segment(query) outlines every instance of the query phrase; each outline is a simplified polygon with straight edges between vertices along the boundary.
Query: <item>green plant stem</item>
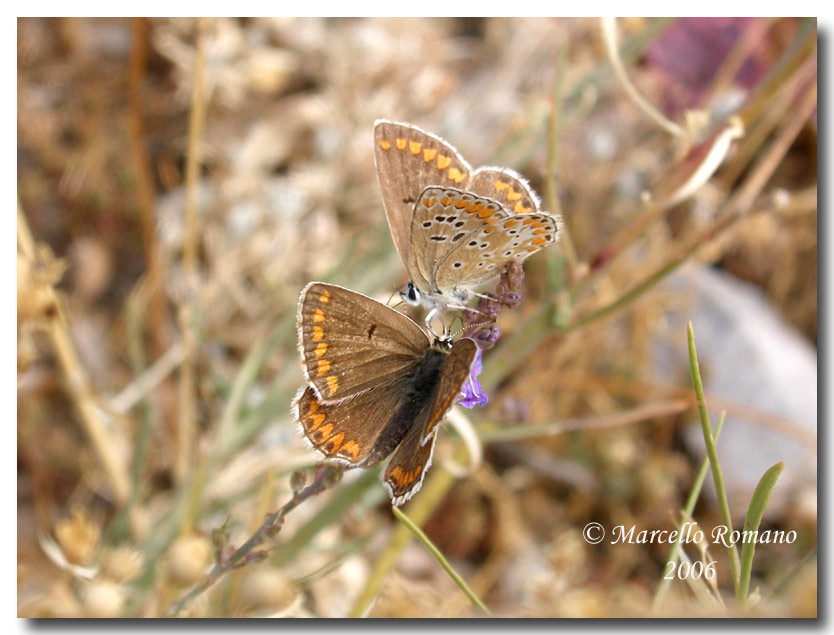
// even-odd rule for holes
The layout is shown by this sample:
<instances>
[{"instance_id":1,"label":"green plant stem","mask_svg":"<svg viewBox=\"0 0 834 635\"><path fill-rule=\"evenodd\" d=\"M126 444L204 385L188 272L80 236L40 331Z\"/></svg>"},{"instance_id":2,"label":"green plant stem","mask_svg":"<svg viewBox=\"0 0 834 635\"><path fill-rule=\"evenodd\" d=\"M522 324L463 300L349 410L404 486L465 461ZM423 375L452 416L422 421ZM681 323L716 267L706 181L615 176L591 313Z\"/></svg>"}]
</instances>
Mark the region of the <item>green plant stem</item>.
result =
<instances>
[{"instance_id":1,"label":"green plant stem","mask_svg":"<svg viewBox=\"0 0 834 635\"><path fill-rule=\"evenodd\" d=\"M679 538L672 546L665 561L677 563L680 551L680 546L683 539L682 528L687 518L691 518L694 508L703 486L710 463L708 457L704 457L682 512L681 524L678 526ZM652 610L657 611L672 583L672 579L663 575L653 599ZM717 424L714 437L717 444L725 419L726 411L722 411Z\"/></svg>"},{"instance_id":2,"label":"green plant stem","mask_svg":"<svg viewBox=\"0 0 834 635\"><path fill-rule=\"evenodd\" d=\"M467 596L474 606L488 616L492 616L486 605L482 602L450 564L440 550L436 547L419 527L403 512L396 507L392 507L392 512L408 529L432 554L438 562L457 585Z\"/></svg>"},{"instance_id":3,"label":"green plant stem","mask_svg":"<svg viewBox=\"0 0 834 635\"><path fill-rule=\"evenodd\" d=\"M395 565L399 555L413 536L406 526L400 524L395 530L387 546L376 562L362 591L358 597L350 613L349 617L361 617L365 615L382 585L386 576ZM453 484L455 479L446 469L435 469L430 472L419 494L408 504L411 520L419 525L425 522ZM467 449L461 444L454 452L453 461L459 463L466 459Z\"/></svg>"},{"instance_id":4,"label":"green plant stem","mask_svg":"<svg viewBox=\"0 0 834 635\"><path fill-rule=\"evenodd\" d=\"M687 329L690 367L704 439L711 468L721 515L728 533L732 535L732 521L721 469L711 428L699 367L692 324L690 320ZM737 600L741 602L740 591L740 568L739 557L734 544L728 548L734 587Z\"/></svg>"},{"instance_id":5,"label":"green plant stem","mask_svg":"<svg viewBox=\"0 0 834 635\"><path fill-rule=\"evenodd\" d=\"M784 462L780 462L768 469L759 481L750 503L743 527L743 532L757 532L765 509L771 493L784 468ZM742 543L741 572L739 587L742 608L746 605L752 568L752 564L756 545L756 540L746 541Z\"/></svg>"},{"instance_id":6,"label":"green plant stem","mask_svg":"<svg viewBox=\"0 0 834 635\"><path fill-rule=\"evenodd\" d=\"M251 348L239 371L236 376L225 407L218 426L216 443L213 450L216 456L224 459L229 456L236 431L236 425L239 421L246 399L261 372L266 361L273 351L283 333L282 329L274 329L265 343Z\"/></svg>"}]
</instances>

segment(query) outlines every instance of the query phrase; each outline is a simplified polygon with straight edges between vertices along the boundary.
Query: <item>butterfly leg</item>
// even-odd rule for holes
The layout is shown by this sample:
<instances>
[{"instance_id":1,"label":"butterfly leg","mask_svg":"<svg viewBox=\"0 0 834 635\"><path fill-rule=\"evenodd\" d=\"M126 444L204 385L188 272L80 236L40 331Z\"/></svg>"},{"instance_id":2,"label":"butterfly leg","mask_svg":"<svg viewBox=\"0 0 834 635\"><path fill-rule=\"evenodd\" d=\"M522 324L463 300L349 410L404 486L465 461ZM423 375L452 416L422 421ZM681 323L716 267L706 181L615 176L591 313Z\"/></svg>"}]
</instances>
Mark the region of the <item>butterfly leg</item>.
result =
<instances>
[{"instance_id":1,"label":"butterfly leg","mask_svg":"<svg viewBox=\"0 0 834 635\"><path fill-rule=\"evenodd\" d=\"M449 328L442 319L442 309L438 306L434 306L429 311L425 319L425 323L428 330L436 336L444 338L448 337L450 332ZM442 327L442 335L438 335L433 328L434 321L439 321Z\"/></svg>"},{"instance_id":2,"label":"butterfly leg","mask_svg":"<svg viewBox=\"0 0 834 635\"><path fill-rule=\"evenodd\" d=\"M492 300L493 301L496 299L494 294L484 293L480 293L472 291L469 291L470 295L474 296L480 299L488 300Z\"/></svg>"}]
</instances>

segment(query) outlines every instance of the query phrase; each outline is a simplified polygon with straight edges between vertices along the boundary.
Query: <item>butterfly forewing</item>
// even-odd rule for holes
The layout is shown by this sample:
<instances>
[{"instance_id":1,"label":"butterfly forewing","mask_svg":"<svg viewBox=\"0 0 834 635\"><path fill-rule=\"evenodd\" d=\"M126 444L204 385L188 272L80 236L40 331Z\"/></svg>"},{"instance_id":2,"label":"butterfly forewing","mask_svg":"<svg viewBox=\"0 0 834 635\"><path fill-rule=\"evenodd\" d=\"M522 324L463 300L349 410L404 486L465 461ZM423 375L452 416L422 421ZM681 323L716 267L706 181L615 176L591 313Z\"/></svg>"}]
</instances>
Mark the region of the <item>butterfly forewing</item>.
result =
<instances>
[{"instance_id":1,"label":"butterfly forewing","mask_svg":"<svg viewBox=\"0 0 834 635\"><path fill-rule=\"evenodd\" d=\"M514 214L532 213L539 211L540 203L537 196L522 177L510 169L493 167L480 167L473 172L467 189L475 193L495 200L502 204L508 211Z\"/></svg>"},{"instance_id":2,"label":"butterfly forewing","mask_svg":"<svg viewBox=\"0 0 834 635\"><path fill-rule=\"evenodd\" d=\"M454 403L469 375L473 360L477 352L477 345L473 339L464 338L455 342L450 353L444 360L443 368L437 388L430 405L426 411L427 415L424 420L419 422L421 430L421 443L425 444L430 436L434 434L439 424Z\"/></svg>"},{"instance_id":3,"label":"butterfly forewing","mask_svg":"<svg viewBox=\"0 0 834 635\"><path fill-rule=\"evenodd\" d=\"M361 294L333 285L314 282L307 285L301 294L298 311L298 326L299 348L306 377L322 404L335 403L361 393L375 386L385 385L410 372L414 365L419 364L421 357L430 343L428 336L412 320L391 308Z\"/></svg>"},{"instance_id":4,"label":"butterfly forewing","mask_svg":"<svg viewBox=\"0 0 834 635\"><path fill-rule=\"evenodd\" d=\"M477 346L472 339L462 339L455 342L450 353L443 360L442 371L433 393L426 404L421 406L417 417L389 461L383 474L383 482L390 495L393 505L398 506L408 500L420 489L426 472L431 463L438 425L452 406L469 374L471 365L477 351Z\"/></svg>"},{"instance_id":5,"label":"butterfly forewing","mask_svg":"<svg viewBox=\"0 0 834 635\"><path fill-rule=\"evenodd\" d=\"M453 147L438 137L411 125L379 120L374 125L374 146L376 167L381 189L385 211L394 244L403 262L408 263L409 239L412 214L417 197L425 187L432 185L464 187L468 182L471 170L468 164Z\"/></svg>"}]
</instances>

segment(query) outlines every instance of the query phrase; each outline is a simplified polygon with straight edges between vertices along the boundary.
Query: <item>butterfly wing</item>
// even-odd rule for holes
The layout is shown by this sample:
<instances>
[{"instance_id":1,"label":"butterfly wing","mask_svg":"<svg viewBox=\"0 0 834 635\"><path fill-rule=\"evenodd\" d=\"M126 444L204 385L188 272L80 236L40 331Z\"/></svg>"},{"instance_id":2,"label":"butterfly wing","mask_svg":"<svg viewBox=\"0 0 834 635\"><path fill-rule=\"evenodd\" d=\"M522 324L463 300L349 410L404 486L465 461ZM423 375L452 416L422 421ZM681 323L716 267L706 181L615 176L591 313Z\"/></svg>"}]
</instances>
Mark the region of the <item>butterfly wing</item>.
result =
<instances>
[{"instance_id":1,"label":"butterfly wing","mask_svg":"<svg viewBox=\"0 0 834 635\"><path fill-rule=\"evenodd\" d=\"M428 187L423 190L415 204L411 227L412 243L407 268L414 284L424 293L445 293L455 286L445 281L441 284L437 277L438 266L451 254L458 253L466 257L454 261L452 269L454 283L464 278L478 274L485 265L478 265L478 258L487 261L478 243L466 246L472 236L482 230L490 232L489 227L510 216L498 202L453 188Z\"/></svg>"},{"instance_id":2,"label":"butterfly wing","mask_svg":"<svg viewBox=\"0 0 834 635\"><path fill-rule=\"evenodd\" d=\"M417 427L421 428L421 444L425 444L454 403L470 373L471 367L478 348L474 340L467 338L461 338L455 342L449 355L445 357L439 381L430 406L426 411L425 417Z\"/></svg>"},{"instance_id":3,"label":"butterfly wing","mask_svg":"<svg viewBox=\"0 0 834 635\"><path fill-rule=\"evenodd\" d=\"M473 340L465 338L455 342L451 351L445 359L438 384L431 401L428 406L422 409L419 417L408 431L403 440L388 462L382 478L394 506L398 506L408 500L420 489L426 472L430 466L438 426L460 393L463 384L469 374L471 365L478 347Z\"/></svg>"},{"instance_id":4,"label":"butterfly wing","mask_svg":"<svg viewBox=\"0 0 834 635\"><path fill-rule=\"evenodd\" d=\"M520 262L541 249L558 241L561 229L561 218L545 212L507 216L498 216L497 222L480 228L461 240L459 246L437 263L434 278L438 289L449 289L457 286L466 288L478 286L496 276L512 261Z\"/></svg>"},{"instance_id":5,"label":"butterfly wing","mask_svg":"<svg viewBox=\"0 0 834 635\"><path fill-rule=\"evenodd\" d=\"M310 444L326 458L340 461L352 467L361 464L367 467L378 461L369 461L394 412L399 409L404 394L396 382L366 392L353 398L334 404L327 405L320 402L311 386L306 386L300 391L293 405L293 413L301 431Z\"/></svg>"},{"instance_id":6,"label":"butterfly wing","mask_svg":"<svg viewBox=\"0 0 834 635\"><path fill-rule=\"evenodd\" d=\"M356 396L373 387L388 384L409 373L421 360L430 343L429 338L414 321L393 309L366 296L344 288L319 282L311 282L301 292L298 309L298 345L306 378L321 404L331 404Z\"/></svg>"},{"instance_id":7,"label":"butterfly wing","mask_svg":"<svg viewBox=\"0 0 834 635\"><path fill-rule=\"evenodd\" d=\"M377 119L374 126L374 140L375 160L385 211L394 244L404 264L408 265L409 237L414 204L422 190L428 185L458 186L465 187L472 169L456 149L439 137L412 125Z\"/></svg>"},{"instance_id":8,"label":"butterfly wing","mask_svg":"<svg viewBox=\"0 0 834 635\"><path fill-rule=\"evenodd\" d=\"M393 506L400 506L420 490L427 471L431 463L436 437L436 433L432 434L427 443L420 445L419 429L415 426L409 433L389 461L382 476L383 484L389 495Z\"/></svg>"},{"instance_id":9,"label":"butterfly wing","mask_svg":"<svg viewBox=\"0 0 834 635\"><path fill-rule=\"evenodd\" d=\"M540 201L525 179L509 168L486 167L477 168L471 175L468 190L480 195L496 200L504 206L509 212L516 214L537 212L540 208Z\"/></svg>"}]
</instances>

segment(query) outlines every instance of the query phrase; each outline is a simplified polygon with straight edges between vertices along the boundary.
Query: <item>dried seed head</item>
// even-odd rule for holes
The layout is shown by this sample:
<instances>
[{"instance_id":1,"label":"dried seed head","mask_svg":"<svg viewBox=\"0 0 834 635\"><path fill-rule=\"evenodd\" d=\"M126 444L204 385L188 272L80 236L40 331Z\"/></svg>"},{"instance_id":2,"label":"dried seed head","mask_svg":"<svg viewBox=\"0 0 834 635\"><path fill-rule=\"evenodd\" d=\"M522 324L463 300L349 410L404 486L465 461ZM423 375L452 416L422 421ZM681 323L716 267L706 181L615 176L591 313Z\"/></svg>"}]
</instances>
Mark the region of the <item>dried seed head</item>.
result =
<instances>
[{"instance_id":1,"label":"dried seed head","mask_svg":"<svg viewBox=\"0 0 834 635\"><path fill-rule=\"evenodd\" d=\"M249 569L241 584L239 595L240 599L248 605L257 608L265 608L277 611L285 608L291 604L297 594L297 590L291 582L279 571L270 567L260 566Z\"/></svg>"},{"instance_id":2,"label":"dried seed head","mask_svg":"<svg viewBox=\"0 0 834 635\"><path fill-rule=\"evenodd\" d=\"M71 517L57 522L55 529L55 537L68 561L73 564L84 565L90 563L99 546L100 534L100 528L90 521L84 509L76 506L71 512Z\"/></svg>"},{"instance_id":3,"label":"dried seed head","mask_svg":"<svg viewBox=\"0 0 834 635\"><path fill-rule=\"evenodd\" d=\"M144 563L141 553L132 547L126 545L119 547L107 549L102 558L102 571L103 575L110 579L121 583L125 583L135 579L141 573Z\"/></svg>"},{"instance_id":4,"label":"dried seed head","mask_svg":"<svg viewBox=\"0 0 834 635\"><path fill-rule=\"evenodd\" d=\"M212 549L210 541L198 534L191 534L178 537L168 550L167 572L173 581L185 585L192 584L200 580L206 567L211 559Z\"/></svg>"},{"instance_id":5,"label":"dried seed head","mask_svg":"<svg viewBox=\"0 0 834 635\"><path fill-rule=\"evenodd\" d=\"M84 597L83 604L84 616L90 618L112 618L121 617L125 601L125 592L123 587L119 584L106 579L100 579L91 583Z\"/></svg>"}]
</instances>

